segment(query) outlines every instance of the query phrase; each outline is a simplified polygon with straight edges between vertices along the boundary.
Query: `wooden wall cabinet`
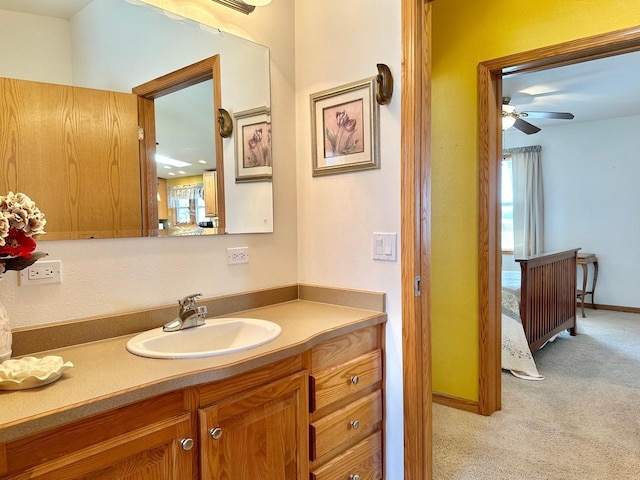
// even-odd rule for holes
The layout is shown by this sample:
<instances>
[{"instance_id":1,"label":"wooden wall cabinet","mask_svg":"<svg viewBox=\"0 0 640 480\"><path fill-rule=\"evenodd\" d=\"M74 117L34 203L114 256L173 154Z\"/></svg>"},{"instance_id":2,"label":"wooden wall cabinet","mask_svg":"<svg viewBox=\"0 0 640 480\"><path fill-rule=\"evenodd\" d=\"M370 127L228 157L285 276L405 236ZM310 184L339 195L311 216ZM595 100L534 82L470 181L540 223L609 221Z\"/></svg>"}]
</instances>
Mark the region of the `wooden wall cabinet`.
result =
<instances>
[{"instance_id":1,"label":"wooden wall cabinet","mask_svg":"<svg viewBox=\"0 0 640 480\"><path fill-rule=\"evenodd\" d=\"M217 183L217 172L212 171L210 172L204 172L203 175L204 200L205 204L205 213L206 217L218 217L218 206Z\"/></svg>"},{"instance_id":2,"label":"wooden wall cabinet","mask_svg":"<svg viewBox=\"0 0 640 480\"><path fill-rule=\"evenodd\" d=\"M0 78L0 123L2 127L3 140L0 144L0 191L3 195L10 191L27 193L35 202L48 219L46 240L137 237L142 235L142 206L141 201L137 97L131 94L5 78Z\"/></svg>"},{"instance_id":3,"label":"wooden wall cabinet","mask_svg":"<svg viewBox=\"0 0 640 480\"><path fill-rule=\"evenodd\" d=\"M159 220L166 220L169 218L168 195L167 180L163 178L158 178L157 183L158 198L157 202L158 206L158 216Z\"/></svg>"}]
</instances>

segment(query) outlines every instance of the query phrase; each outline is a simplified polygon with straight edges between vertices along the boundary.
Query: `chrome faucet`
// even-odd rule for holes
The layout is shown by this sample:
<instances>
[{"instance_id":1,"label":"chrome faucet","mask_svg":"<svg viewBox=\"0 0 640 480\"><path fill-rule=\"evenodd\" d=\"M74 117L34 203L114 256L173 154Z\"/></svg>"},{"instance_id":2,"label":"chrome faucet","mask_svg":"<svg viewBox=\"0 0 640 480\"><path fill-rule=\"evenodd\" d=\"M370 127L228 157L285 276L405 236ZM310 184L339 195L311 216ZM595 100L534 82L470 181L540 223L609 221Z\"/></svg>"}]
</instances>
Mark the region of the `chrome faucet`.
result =
<instances>
[{"instance_id":1,"label":"chrome faucet","mask_svg":"<svg viewBox=\"0 0 640 480\"><path fill-rule=\"evenodd\" d=\"M196 307L195 303L196 299L202 296L202 294L193 294L180 299L178 302L180 306L180 311L177 317L163 326L163 331L172 332L199 326L205 324L205 316L207 313L207 306L200 306Z\"/></svg>"}]
</instances>

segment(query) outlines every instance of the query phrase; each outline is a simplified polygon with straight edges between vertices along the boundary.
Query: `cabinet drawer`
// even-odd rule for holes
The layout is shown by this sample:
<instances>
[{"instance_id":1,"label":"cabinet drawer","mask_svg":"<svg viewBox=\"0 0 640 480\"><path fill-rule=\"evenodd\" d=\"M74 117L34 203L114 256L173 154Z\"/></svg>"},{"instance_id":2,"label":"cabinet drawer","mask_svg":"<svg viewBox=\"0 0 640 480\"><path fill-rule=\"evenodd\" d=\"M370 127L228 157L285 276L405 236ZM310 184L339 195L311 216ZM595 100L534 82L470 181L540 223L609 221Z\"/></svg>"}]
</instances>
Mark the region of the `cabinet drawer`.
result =
<instances>
[{"instance_id":1,"label":"cabinet drawer","mask_svg":"<svg viewBox=\"0 0 640 480\"><path fill-rule=\"evenodd\" d=\"M312 348L311 353L311 372L317 372L347 362L354 358L382 347L381 338L381 326L373 326L367 328L355 331L330 340Z\"/></svg>"},{"instance_id":2,"label":"cabinet drawer","mask_svg":"<svg viewBox=\"0 0 640 480\"><path fill-rule=\"evenodd\" d=\"M379 427L382 417L382 393L378 390L310 424L310 459L314 460L343 445L348 443L352 444L359 439L363 438Z\"/></svg>"},{"instance_id":3,"label":"cabinet drawer","mask_svg":"<svg viewBox=\"0 0 640 480\"><path fill-rule=\"evenodd\" d=\"M347 363L315 373L310 376L310 411L313 412L340 399L344 398L353 393L364 389L382 380L382 355L381 350L376 350L359 357Z\"/></svg>"},{"instance_id":4,"label":"cabinet drawer","mask_svg":"<svg viewBox=\"0 0 640 480\"><path fill-rule=\"evenodd\" d=\"M312 471L310 476L311 480L348 480L356 475L362 480L380 480L382 477L382 445L381 432L378 431L373 434L353 447L322 466Z\"/></svg>"}]
</instances>

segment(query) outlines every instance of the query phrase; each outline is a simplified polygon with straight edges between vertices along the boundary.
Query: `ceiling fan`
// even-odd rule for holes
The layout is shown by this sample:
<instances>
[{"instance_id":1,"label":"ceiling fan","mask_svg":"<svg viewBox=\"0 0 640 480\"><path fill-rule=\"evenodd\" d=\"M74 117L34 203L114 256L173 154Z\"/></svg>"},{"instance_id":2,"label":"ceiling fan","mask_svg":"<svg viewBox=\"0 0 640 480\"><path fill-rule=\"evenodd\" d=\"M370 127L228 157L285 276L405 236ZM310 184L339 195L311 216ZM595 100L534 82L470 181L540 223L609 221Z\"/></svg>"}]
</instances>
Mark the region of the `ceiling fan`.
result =
<instances>
[{"instance_id":1,"label":"ceiling fan","mask_svg":"<svg viewBox=\"0 0 640 480\"><path fill-rule=\"evenodd\" d=\"M514 106L510 105L511 97L503 97L502 112L502 129L504 130L513 127L528 135L537 133L542 129L522 119L525 118L561 119L569 120L574 118L573 113L559 112L545 112L535 111L517 112Z\"/></svg>"}]
</instances>

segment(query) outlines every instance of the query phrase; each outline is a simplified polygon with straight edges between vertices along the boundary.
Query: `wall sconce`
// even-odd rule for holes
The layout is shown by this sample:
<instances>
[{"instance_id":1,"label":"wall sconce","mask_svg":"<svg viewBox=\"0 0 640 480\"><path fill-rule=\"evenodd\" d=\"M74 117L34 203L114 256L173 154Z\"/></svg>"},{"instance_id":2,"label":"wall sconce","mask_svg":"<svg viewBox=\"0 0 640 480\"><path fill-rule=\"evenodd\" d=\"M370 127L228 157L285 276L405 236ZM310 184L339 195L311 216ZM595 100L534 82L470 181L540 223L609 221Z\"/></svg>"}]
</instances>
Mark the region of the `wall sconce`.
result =
<instances>
[{"instance_id":1,"label":"wall sconce","mask_svg":"<svg viewBox=\"0 0 640 480\"><path fill-rule=\"evenodd\" d=\"M377 64L378 74L376 78L377 87L376 96L377 103L381 105L385 105L389 103L393 94L394 86L393 77L389 67L385 64Z\"/></svg>"},{"instance_id":2,"label":"wall sconce","mask_svg":"<svg viewBox=\"0 0 640 480\"><path fill-rule=\"evenodd\" d=\"M238 0L212 0L221 4L241 12L247 14L247 15L255 10L255 6L264 6L269 4L272 0L244 0L246 1Z\"/></svg>"},{"instance_id":3,"label":"wall sconce","mask_svg":"<svg viewBox=\"0 0 640 480\"><path fill-rule=\"evenodd\" d=\"M233 122L230 115L227 110L222 108L218 108L219 114L217 118L219 126L219 133L221 137L226 138L231 137L233 130Z\"/></svg>"}]
</instances>

